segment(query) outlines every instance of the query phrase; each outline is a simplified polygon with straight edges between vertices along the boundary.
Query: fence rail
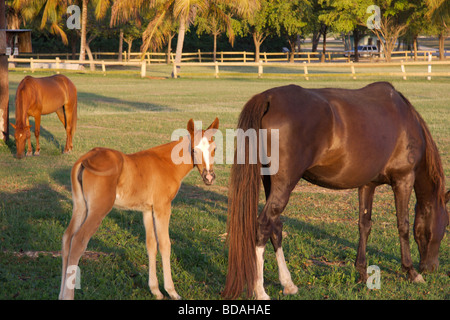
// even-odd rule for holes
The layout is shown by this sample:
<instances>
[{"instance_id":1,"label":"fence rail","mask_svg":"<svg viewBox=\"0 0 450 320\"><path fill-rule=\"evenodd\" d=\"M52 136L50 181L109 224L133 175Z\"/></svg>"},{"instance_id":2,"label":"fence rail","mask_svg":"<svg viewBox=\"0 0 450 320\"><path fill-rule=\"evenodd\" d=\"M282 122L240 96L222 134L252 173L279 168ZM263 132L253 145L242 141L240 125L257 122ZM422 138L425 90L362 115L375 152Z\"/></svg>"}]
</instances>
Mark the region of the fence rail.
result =
<instances>
[{"instance_id":1,"label":"fence rail","mask_svg":"<svg viewBox=\"0 0 450 320\"><path fill-rule=\"evenodd\" d=\"M219 79L220 67L255 67L259 78L263 77L264 68L269 67L275 67L288 68L291 70L301 70L296 73L291 73L288 75L295 75L304 77L308 81L310 77L321 76L350 76L355 79L359 76L383 75L398 76L402 76L405 81L408 76L426 76L429 81L432 76L450 76L450 71L438 72L432 72L432 65L450 65L450 61L424 61L408 62L401 60L400 62L380 63L363 63L343 62L339 63L335 62L325 63L308 63L306 62L293 64L289 63L278 63L254 62L242 63L238 62L224 63L220 62L204 63L194 63L184 62L177 64L173 62L173 77L178 78L178 67L214 67L214 76ZM378 69L389 67L397 67L397 72L386 71L370 72L356 72L360 68ZM427 66L426 72L407 72L406 66ZM310 68L328 68L327 73L310 73ZM330 68L342 68L345 72L330 72Z\"/></svg>"},{"instance_id":2,"label":"fence rail","mask_svg":"<svg viewBox=\"0 0 450 320\"><path fill-rule=\"evenodd\" d=\"M322 52L295 52L293 60L289 60L289 53L275 52L261 52L259 58L265 62L284 62L288 61L295 62L301 62L305 61L310 62L317 61L321 61L322 56ZM168 53L148 52L144 53L138 52L130 52L124 51L122 54L122 62L138 62L145 60L147 64L158 63L173 63L175 60L175 53L166 54ZM221 62L255 62L255 52L240 51L232 52L218 51L216 54L216 61ZM182 57L181 62L214 62L214 52L203 52L199 50L196 52L186 53L182 53ZM66 60L70 60L71 57L75 58L79 57L79 53L37 53L35 54L23 54L22 57L40 59L41 57L50 58L58 58ZM351 58L348 52L340 51L327 51L324 57L324 61L332 62L333 61L345 61L349 62ZM94 61L118 61L120 55L116 52L92 52ZM396 60L414 60L414 51L393 51L391 59ZM433 51L417 51L417 60L427 60L428 56L433 54ZM372 61L379 60L384 60L378 53L365 57Z\"/></svg>"},{"instance_id":3,"label":"fence rail","mask_svg":"<svg viewBox=\"0 0 450 320\"><path fill-rule=\"evenodd\" d=\"M388 63L384 62L370 63L336 62L311 62L303 61L303 63L274 62L262 60L256 62L252 61L246 62L233 61L229 62L218 62L190 62L172 63L173 69L173 77L177 78L179 74L177 67L214 67L214 75L217 79L220 74L220 68L227 67L255 67L258 77L262 77L264 73L264 68L271 67L277 67L290 71L282 74L293 76L302 76L308 81L310 77L323 76L351 76L354 80L358 76L380 75L401 76L405 79L409 76L426 76L430 81L432 76L450 76L450 72L446 71L432 72L432 66L438 65L449 66L450 60L432 60L432 56L428 55L428 61L396 61ZM59 71L65 69L79 70L81 66L88 65L93 66L97 65L101 67L103 74L106 75L106 66L130 66L139 67L141 77L145 77L147 72L147 60L131 59L124 62L102 60L98 61L61 60L58 56L54 59L14 58L9 58L8 61L12 63L18 63L29 64L29 67L32 72L42 67ZM420 72L408 70L408 66L427 66L426 71ZM317 68L327 68L326 72L311 73L310 70ZM361 72L361 69L379 69L369 72ZM342 72L333 72L334 68L345 70ZM389 71L382 70L389 67ZM392 72L392 68L397 70Z\"/></svg>"},{"instance_id":4,"label":"fence rail","mask_svg":"<svg viewBox=\"0 0 450 320\"><path fill-rule=\"evenodd\" d=\"M80 66L88 65L93 66L97 65L101 66L103 74L106 75L106 66L137 66L141 67L140 70L141 77L146 77L146 69L147 65L145 61L128 62L108 61L103 60L99 61L95 61L89 60L85 61L73 60L61 60L58 56L54 59L45 59L23 58L9 58L7 62L16 63L29 63L29 67L32 72L43 67L46 69L54 69L58 71L63 69L80 70Z\"/></svg>"}]
</instances>

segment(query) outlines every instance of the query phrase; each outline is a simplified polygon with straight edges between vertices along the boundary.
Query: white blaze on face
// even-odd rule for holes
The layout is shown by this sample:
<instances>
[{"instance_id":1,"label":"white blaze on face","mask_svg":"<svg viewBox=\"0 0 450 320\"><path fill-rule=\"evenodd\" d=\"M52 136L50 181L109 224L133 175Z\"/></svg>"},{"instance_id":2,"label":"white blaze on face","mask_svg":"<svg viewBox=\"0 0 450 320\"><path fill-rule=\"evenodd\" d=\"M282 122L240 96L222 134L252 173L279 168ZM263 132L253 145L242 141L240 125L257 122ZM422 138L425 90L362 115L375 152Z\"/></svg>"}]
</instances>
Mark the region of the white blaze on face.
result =
<instances>
[{"instance_id":1,"label":"white blaze on face","mask_svg":"<svg viewBox=\"0 0 450 320\"><path fill-rule=\"evenodd\" d=\"M204 161L205 161L206 168L209 172L210 168L210 145L207 138L205 137L203 137L195 148L196 149L200 150L203 156Z\"/></svg>"}]
</instances>

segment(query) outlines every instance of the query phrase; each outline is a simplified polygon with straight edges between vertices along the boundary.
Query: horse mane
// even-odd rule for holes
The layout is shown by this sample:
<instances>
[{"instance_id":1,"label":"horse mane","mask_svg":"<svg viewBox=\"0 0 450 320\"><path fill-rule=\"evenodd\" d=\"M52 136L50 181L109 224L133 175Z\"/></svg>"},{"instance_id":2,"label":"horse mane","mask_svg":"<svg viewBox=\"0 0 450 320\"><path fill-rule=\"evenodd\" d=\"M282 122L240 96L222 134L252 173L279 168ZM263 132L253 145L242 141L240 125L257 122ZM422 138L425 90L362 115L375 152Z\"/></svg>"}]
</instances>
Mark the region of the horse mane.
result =
<instances>
[{"instance_id":1,"label":"horse mane","mask_svg":"<svg viewBox=\"0 0 450 320\"><path fill-rule=\"evenodd\" d=\"M24 109L24 105L23 103L24 99L24 95L25 95L27 90L26 89L29 84L26 84L30 81L28 80L34 79L30 76L26 76L19 84L19 85L16 92L15 104L15 108L16 126L18 125L18 120L20 125L24 127L26 122L26 120L27 110Z\"/></svg>"},{"instance_id":2,"label":"horse mane","mask_svg":"<svg viewBox=\"0 0 450 320\"><path fill-rule=\"evenodd\" d=\"M397 91L399 94L409 107L412 113L415 118L419 123L422 129L425 139L426 150L425 151L425 159L427 167L428 174L434 186L435 190L434 190L437 194L438 200L444 207L445 203L445 177L443 168L441 160L437 146L433 139L428 127L421 115L417 111L406 97L401 93Z\"/></svg>"}]
</instances>

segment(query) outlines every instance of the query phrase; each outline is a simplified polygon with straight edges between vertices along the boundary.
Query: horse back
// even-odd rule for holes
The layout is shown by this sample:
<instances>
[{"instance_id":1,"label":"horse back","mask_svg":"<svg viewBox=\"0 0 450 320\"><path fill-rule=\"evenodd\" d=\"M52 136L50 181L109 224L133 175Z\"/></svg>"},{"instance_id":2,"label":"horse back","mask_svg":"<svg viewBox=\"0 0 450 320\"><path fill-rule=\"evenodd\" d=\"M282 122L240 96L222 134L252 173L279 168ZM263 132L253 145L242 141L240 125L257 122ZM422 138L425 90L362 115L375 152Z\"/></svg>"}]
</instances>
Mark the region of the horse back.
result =
<instances>
[{"instance_id":1,"label":"horse back","mask_svg":"<svg viewBox=\"0 0 450 320\"><path fill-rule=\"evenodd\" d=\"M327 88L323 89L306 89L296 86L289 86L271 89L265 93L269 102L268 110L262 119L262 128L279 128L280 168L287 167L289 172L301 171L306 179L316 184L331 188L354 188L373 180L382 183L389 183L393 175L412 170L420 161L423 155L424 147L423 131L410 107L399 93L388 83L375 83L357 90Z\"/></svg>"},{"instance_id":2,"label":"horse back","mask_svg":"<svg viewBox=\"0 0 450 320\"><path fill-rule=\"evenodd\" d=\"M17 90L17 95L21 94L23 101L21 102L29 105L29 114L33 115L37 113L48 114L53 112L62 107L67 105L69 108L76 107L77 95L77 91L75 85L65 75L54 75L49 77L35 78L28 76L23 79Z\"/></svg>"}]
</instances>

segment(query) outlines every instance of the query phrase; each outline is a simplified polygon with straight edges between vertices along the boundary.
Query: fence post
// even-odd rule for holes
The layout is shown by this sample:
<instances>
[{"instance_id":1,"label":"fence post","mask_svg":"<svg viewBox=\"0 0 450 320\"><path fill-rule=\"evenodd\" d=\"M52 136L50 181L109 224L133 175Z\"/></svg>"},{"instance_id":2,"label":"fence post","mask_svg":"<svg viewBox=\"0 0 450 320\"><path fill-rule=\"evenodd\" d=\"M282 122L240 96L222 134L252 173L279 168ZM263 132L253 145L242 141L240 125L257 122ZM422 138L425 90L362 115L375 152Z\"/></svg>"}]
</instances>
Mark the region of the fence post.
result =
<instances>
[{"instance_id":1,"label":"fence post","mask_svg":"<svg viewBox=\"0 0 450 320\"><path fill-rule=\"evenodd\" d=\"M177 77L177 66L175 62L173 62L173 78L176 79Z\"/></svg>"},{"instance_id":2,"label":"fence post","mask_svg":"<svg viewBox=\"0 0 450 320\"><path fill-rule=\"evenodd\" d=\"M103 59L101 62L102 71L104 76L106 76L106 73L105 62Z\"/></svg>"},{"instance_id":3,"label":"fence post","mask_svg":"<svg viewBox=\"0 0 450 320\"><path fill-rule=\"evenodd\" d=\"M431 71L432 67L431 64L428 64L428 71L429 77L428 75L427 80L431 80ZM431 62L432 60L432 56L430 51L428 54L428 62Z\"/></svg>"},{"instance_id":4,"label":"fence post","mask_svg":"<svg viewBox=\"0 0 450 320\"><path fill-rule=\"evenodd\" d=\"M198 57L200 64L202 61L201 55L201 51L199 48L198 51Z\"/></svg>"},{"instance_id":5,"label":"fence post","mask_svg":"<svg viewBox=\"0 0 450 320\"><path fill-rule=\"evenodd\" d=\"M221 51L221 63L225 62L223 60L223 51Z\"/></svg>"},{"instance_id":6,"label":"fence post","mask_svg":"<svg viewBox=\"0 0 450 320\"><path fill-rule=\"evenodd\" d=\"M246 51L244 51L243 54L243 62L246 63Z\"/></svg>"},{"instance_id":7,"label":"fence post","mask_svg":"<svg viewBox=\"0 0 450 320\"><path fill-rule=\"evenodd\" d=\"M258 68L258 78L262 78L263 70L262 60L260 58Z\"/></svg>"},{"instance_id":8,"label":"fence post","mask_svg":"<svg viewBox=\"0 0 450 320\"><path fill-rule=\"evenodd\" d=\"M404 64L404 60L401 60L401 70L403 74L403 80L406 80L407 79L406 74L406 72Z\"/></svg>"},{"instance_id":9,"label":"fence post","mask_svg":"<svg viewBox=\"0 0 450 320\"><path fill-rule=\"evenodd\" d=\"M215 68L215 78L219 78L219 66L217 60L214 62L215 66L214 64Z\"/></svg>"},{"instance_id":10,"label":"fence post","mask_svg":"<svg viewBox=\"0 0 450 320\"><path fill-rule=\"evenodd\" d=\"M353 80L354 79L356 79L354 65L353 66L353 61L350 61L351 71Z\"/></svg>"},{"instance_id":11,"label":"fence post","mask_svg":"<svg viewBox=\"0 0 450 320\"><path fill-rule=\"evenodd\" d=\"M306 61L303 62L304 68L304 70L305 80L309 80L308 73L307 65Z\"/></svg>"},{"instance_id":12,"label":"fence post","mask_svg":"<svg viewBox=\"0 0 450 320\"><path fill-rule=\"evenodd\" d=\"M56 73L59 74L60 72L59 73L60 65L60 61L59 57L56 57L55 62L56 60L56 69L57 69Z\"/></svg>"},{"instance_id":13,"label":"fence post","mask_svg":"<svg viewBox=\"0 0 450 320\"><path fill-rule=\"evenodd\" d=\"M32 73L34 73L34 63L33 58L30 58L30 68Z\"/></svg>"},{"instance_id":14,"label":"fence post","mask_svg":"<svg viewBox=\"0 0 450 320\"><path fill-rule=\"evenodd\" d=\"M144 78L146 75L146 62L147 61L143 60L141 62L141 78Z\"/></svg>"}]
</instances>

